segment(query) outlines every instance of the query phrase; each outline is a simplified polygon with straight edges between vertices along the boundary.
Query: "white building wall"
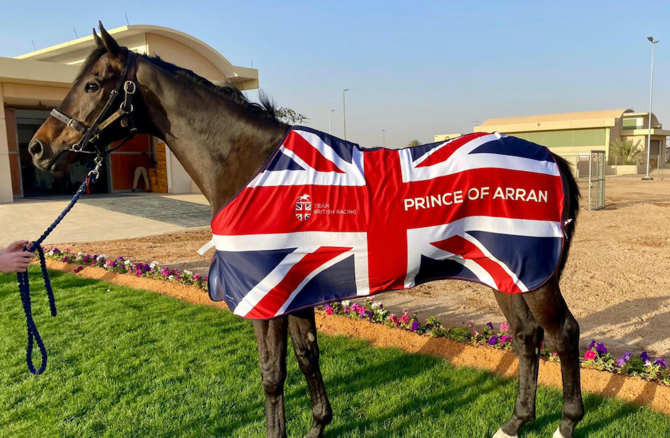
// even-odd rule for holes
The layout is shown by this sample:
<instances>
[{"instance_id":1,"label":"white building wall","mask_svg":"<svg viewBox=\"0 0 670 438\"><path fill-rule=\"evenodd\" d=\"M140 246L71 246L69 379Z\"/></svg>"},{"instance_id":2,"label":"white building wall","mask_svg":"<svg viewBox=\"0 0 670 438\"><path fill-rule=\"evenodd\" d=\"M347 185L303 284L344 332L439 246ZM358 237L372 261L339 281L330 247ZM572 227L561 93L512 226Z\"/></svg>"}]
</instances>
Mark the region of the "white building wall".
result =
<instances>
[{"instance_id":1,"label":"white building wall","mask_svg":"<svg viewBox=\"0 0 670 438\"><path fill-rule=\"evenodd\" d=\"M8 148L9 144L7 136L7 130L4 107L4 96L2 90L2 84L0 84L0 203L13 202L13 198L10 167L9 154Z\"/></svg>"},{"instance_id":2,"label":"white building wall","mask_svg":"<svg viewBox=\"0 0 670 438\"><path fill-rule=\"evenodd\" d=\"M191 186L192 180L184 168L174 154L170 150L168 153L169 161L169 171L168 178L170 179L169 184L169 192L177 194L186 193L191 193Z\"/></svg>"}]
</instances>

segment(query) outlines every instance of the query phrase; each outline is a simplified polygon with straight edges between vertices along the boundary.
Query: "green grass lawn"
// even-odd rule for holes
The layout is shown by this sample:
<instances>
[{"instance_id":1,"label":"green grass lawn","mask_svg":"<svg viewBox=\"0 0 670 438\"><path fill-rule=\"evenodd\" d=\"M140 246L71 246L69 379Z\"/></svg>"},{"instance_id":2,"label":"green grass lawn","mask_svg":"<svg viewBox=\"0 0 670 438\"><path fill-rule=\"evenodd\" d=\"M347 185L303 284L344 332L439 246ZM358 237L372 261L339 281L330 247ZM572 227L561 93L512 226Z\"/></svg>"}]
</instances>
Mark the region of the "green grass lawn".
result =
<instances>
[{"instance_id":1,"label":"green grass lawn","mask_svg":"<svg viewBox=\"0 0 670 438\"><path fill-rule=\"evenodd\" d=\"M264 405L254 336L250 323L218 309L193 305L153 293L114 286L53 271L52 275L60 316L49 317L45 294L35 270L32 280L36 320L50 352L49 368L43 376L30 376L25 367L25 323L14 277L0 275L0 437L86 437L209 436L264 437ZM398 350L372 348L364 342L338 337L320 336L323 370L336 418L325 434L330 437L446 437L489 438L511 412L517 383L480 370L453 367L449 363L434 358L405 354ZM617 401L586 395L587 416L578 428L577 437L670 437L670 417ZM286 391L289 436L302 437L311 424L310 403L304 380L291 354ZM560 419L561 397L559 391L541 388L538 399L538 421L524 429L523 437L551 437Z\"/></svg>"}]
</instances>

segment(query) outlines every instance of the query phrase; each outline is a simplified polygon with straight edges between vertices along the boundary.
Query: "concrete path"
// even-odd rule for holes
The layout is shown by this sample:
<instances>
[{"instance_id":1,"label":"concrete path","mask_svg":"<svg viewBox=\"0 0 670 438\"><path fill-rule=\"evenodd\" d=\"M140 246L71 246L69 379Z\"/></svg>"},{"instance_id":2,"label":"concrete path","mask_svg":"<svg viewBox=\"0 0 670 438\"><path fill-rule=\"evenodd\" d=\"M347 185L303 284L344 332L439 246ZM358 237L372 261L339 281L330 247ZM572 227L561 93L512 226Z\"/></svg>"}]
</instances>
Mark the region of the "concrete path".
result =
<instances>
[{"instance_id":1,"label":"concrete path","mask_svg":"<svg viewBox=\"0 0 670 438\"><path fill-rule=\"evenodd\" d=\"M208 204L203 196L198 194L177 195L147 194L142 193L134 194L125 193L109 195L85 195L46 241L46 243L69 242L86 242L141 237L179 231L196 227L208 226L211 219L211 212ZM57 198L42 198L20 199L13 203L0 205L0 248L18 239L36 240L68 204L70 198Z\"/></svg>"}]
</instances>

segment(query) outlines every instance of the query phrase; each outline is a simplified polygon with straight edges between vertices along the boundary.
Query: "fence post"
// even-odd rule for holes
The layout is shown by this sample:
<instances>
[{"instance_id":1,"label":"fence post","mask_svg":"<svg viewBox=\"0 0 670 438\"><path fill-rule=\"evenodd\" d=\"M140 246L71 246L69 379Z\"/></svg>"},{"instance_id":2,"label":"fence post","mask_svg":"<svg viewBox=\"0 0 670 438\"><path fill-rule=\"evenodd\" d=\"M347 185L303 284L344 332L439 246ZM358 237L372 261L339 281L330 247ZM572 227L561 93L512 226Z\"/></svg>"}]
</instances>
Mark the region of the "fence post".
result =
<instances>
[{"instance_id":1,"label":"fence post","mask_svg":"<svg viewBox=\"0 0 670 438\"><path fill-rule=\"evenodd\" d=\"M588 185L589 189L588 210L591 210L591 202L592 182L592 163L593 153L589 153L589 180L588 178L589 183Z\"/></svg>"}]
</instances>

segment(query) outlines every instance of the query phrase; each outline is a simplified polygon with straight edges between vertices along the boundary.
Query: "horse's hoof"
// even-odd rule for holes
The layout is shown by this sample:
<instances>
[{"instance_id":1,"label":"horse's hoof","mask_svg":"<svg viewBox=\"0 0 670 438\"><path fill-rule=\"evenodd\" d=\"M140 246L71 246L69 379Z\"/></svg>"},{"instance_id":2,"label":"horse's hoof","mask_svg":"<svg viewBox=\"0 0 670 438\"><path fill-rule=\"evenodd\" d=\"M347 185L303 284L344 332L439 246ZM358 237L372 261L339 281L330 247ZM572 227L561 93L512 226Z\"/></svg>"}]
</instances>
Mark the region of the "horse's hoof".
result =
<instances>
[{"instance_id":1,"label":"horse's hoof","mask_svg":"<svg viewBox=\"0 0 670 438\"><path fill-rule=\"evenodd\" d=\"M499 429L495 434L493 437L494 438L518 438L518 436L517 435L513 436L509 435L506 433L501 429Z\"/></svg>"},{"instance_id":2,"label":"horse's hoof","mask_svg":"<svg viewBox=\"0 0 670 438\"><path fill-rule=\"evenodd\" d=\"M564 438L564 437L560 431L560 426L555 432L553 436L553 438Z\"/></svg>"}]
</instances>

